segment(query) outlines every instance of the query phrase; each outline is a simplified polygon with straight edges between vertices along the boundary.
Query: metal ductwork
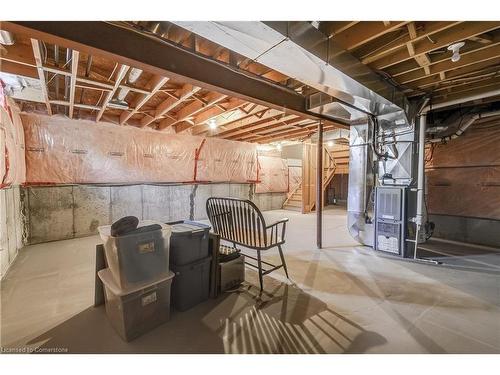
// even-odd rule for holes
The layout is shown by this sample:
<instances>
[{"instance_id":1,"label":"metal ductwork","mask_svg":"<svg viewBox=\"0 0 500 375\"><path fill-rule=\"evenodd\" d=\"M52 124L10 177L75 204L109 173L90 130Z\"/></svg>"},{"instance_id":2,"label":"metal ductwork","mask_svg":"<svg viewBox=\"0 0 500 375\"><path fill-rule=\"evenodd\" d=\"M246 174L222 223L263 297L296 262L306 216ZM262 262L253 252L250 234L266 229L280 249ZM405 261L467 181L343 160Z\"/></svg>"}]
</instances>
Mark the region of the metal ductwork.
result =
<instances>
[{"instance_id":1,"label":"metal ductwork","mask_svg":"<svg viewBox=\"0 0 500 375\"><path fill-rule=\"evenodd\" d=\"M334 41L327 37L308 22L230 22L197 21L193 22L173 22L179 26L288 76L328 95L317 95L310 97L309 111L348 122L371 115L379 115L396 112L400 113L406 121L403 110L407 110L404 97L400 92L379 77L369 69L356 60L357 64L350 60L348 64L344 64L348 59L338 47L334 47ZM377 87L384 95L350 77L354 72L353 67L364 69L359 76L363 76L373 87ZM350 71L349 76L330 62L338 60ZM398 105L393 102L397 97Z\"/></svg>"},{"instance_id":2,"label":"metal ductwork","mask_svg":"<svg viewBox=\"0 0 500 375\"><path fill-rule=\"evenodd\" d=\"M369 218L372 217L373 209L373 196L372 194L375 182L375 178L372 168L374 160L371 148L372 133L374 128L367 123L354 125L350 126L349 149L349 182L347 223L348 231L353 238L360 243L369 246L373 246L374 226Z\"/></svg>"},{"instance_id":3,"label":"metal ductwork","mask_svg":"<svg viewBox=\"0 0 500 375\"><path fill-rule=\"evenodd\" d=\"M30 101L35 102L44 103L44 100L42 92L42 87L39 80L37 79L15 75L3 72L0 72L0 80L5 83L5 88L6 94L14 99Z\"/></svg>"},{"instance_id":4,"label":"metal ductwork","mask_svg":"<svg viewBox=\"0 0 500 375\"><path fill-rule=\"evenodd\" d=\"M412 109L402 92L387 82L358 60L335 44L335 37L329 38L309 22L173 22L179 26L288 76L320 92L308 96L308 111L314 113L350 124L350 170L348 204L348 228L352 236L359 242L366 245L373 245L373 226L370 219L373 208L373 188L376 183L376 174L392 176L398 184L408 184L414 181L413 173L414 153L413 141L415 126L409 122L406 115ZM391 139L395 144L391 147L392 155L388 155L382 163L377 163L377 169L384 168L382 173L375 169L374 138L375 124L379 125L380 131L392 134Z\"/></svg>"},{"instance_id":5,"label":"metal ductwork","mask_svg":"<svg viewBox=\"0 0 500 375\"><path fill-rule=\"evenodd\" d=\"M128 109L129 107L128 103L125 100L125 98L130 91L128 88L121 88L118 93L115 99L111 100L107 105L112 108L124 109ZM134 84L139 78L143 71L143 70L136 68L131 68L126 82Z\"/></svg>"},{"instance_id":6,"label":"metal ductwork","mask_svg":"<svg viewBox=\"0 0 500 375\"><path fill-rule=\"evenodd\" d=\"M15 41L13 34L9 32L4 30L0 30L0 44L5 45L12 45L16 42Z\"/></svg>"}]
</instances>

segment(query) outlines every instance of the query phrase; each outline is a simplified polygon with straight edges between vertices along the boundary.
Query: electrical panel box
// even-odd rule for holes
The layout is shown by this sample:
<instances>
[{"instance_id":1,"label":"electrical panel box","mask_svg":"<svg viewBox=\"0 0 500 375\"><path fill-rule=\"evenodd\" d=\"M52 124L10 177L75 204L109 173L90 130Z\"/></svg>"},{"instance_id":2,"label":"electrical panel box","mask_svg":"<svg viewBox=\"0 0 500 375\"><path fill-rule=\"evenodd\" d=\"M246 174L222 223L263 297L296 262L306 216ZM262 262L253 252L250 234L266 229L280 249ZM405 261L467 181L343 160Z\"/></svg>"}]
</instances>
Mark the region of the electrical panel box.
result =
<instances>
[{"instance_id":1,"label":"electrical panel box","mask_svg":"<svg viewBox=\"0 0 500 375\"><path fill-rule=\"evenodd\" d=\"M376 187L375 208L375 231L374 246L375 250L381 251L404 257L413 256L408 252L413 251L413 246L408 246L410 237L411 228L409 218L414 217L415 206L414 201L415 192L408 187L386 186Z\"/></svg>"}]
</instances>

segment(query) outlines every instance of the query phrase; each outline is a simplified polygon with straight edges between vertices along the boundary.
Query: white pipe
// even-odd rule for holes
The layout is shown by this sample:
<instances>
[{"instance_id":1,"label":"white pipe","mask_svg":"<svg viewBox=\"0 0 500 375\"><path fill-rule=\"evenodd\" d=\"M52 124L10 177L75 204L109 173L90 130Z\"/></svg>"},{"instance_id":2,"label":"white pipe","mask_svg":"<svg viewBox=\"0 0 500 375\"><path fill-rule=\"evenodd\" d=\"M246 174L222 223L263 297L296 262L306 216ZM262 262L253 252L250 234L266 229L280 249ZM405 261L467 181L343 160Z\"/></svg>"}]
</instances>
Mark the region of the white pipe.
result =
<instances>
[{"instance_id":1,"label":"white pipe","mask_svg":"<svg viewBox=\"0 0 500 375\"><path fill-rule=\"evenodd\" d=\"M417 187L417 197L416 218L415 222L419 227L422 223L423 211L424 184L425 160L425 140L427 120L426 119L426 114L420 115L419 124L419 133L418 156L418 164Z\"/></svg>"},{"instance_id":2,"label":"white pipe","mask_svg":"<svg viewBox=\"0 0 500 375\"><path fill-rule=\"evenodd\" d=\"M419 132L418 155L418 164L417 187L417 202L415 222L416 226L416 230L414 244L414 259L418 258L417 257L417 251L419 234L421 230L423 220L424 193L425 163L425 138L426 132L427 118L426 114L422 114L419 119Z\"/></svg>"},{"instance_id":3,"label":"white pipe","mask_svg":"<svg viewBox=\"0 0 500 375\"><path fill-rule=\"evenodd\" d=\"M440 143L454 139L460 136L466 130L477 120L483 118L495 116L500 115L500 110L496 110L498 111L495 111L484 113L477 114L473 115L470 119L460 126L458 130L453 134L449 136L437 138L430 139L429 142L432 143Z\"/></svg>"},{"instance_id":4,"label":"white pipe","mask_svg":"<svg viewBox=\"0 0 500 375\"><path fill-rule=\"evenodd\" d=\"M420 114L425 114L431 110L442 108L470 101L482 99L494 96L500 95L500 89L495 89L497 90L490 91L483 93L466 97L459 99L453 100L446 102L440 103L433 105L428 105L423 108L420 112Z\"/></svg>"}]
</instances>

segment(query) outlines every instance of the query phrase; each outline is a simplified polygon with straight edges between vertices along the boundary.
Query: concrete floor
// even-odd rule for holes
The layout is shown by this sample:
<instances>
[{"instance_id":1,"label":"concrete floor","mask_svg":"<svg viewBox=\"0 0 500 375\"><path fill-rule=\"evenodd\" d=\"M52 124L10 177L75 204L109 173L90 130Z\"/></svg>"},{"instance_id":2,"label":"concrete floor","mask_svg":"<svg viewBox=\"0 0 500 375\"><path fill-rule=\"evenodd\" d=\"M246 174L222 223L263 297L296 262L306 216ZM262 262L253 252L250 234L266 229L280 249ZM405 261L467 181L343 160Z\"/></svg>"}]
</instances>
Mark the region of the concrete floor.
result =
<instances>
[{"instance_id":1,"label":"concrete floor","mask_svg":"<svg viewBox=\"0 0 500 375\"><path fill-rule=\"evenodd\" d=\"M500 275L499 254L486 249L478 254L449 254L456 246L435 241L422 250L425 256L451 260L451 267L408 262L374 253L371 249L357 245L347 234L345 210L334 209L325 211L324 250L315 249L315 216L280 210L265 212L267 220L290 217L285 253L292 282L287 281L280 270L265 277L265 294L259 295L256 273L247 268L247 281L239 292L225 294L217 299L208 301L184 313L173 313L171 321L129 343L123 342L109 325L103 307L93 308L95 245L101 241L97 236L29 246L21 251L1 287L1 339L3 348L22 347L62 348L74 353L500 353ZM278 262L278 254L271 250L267 259Z\"/></svg>"}]
</instances>

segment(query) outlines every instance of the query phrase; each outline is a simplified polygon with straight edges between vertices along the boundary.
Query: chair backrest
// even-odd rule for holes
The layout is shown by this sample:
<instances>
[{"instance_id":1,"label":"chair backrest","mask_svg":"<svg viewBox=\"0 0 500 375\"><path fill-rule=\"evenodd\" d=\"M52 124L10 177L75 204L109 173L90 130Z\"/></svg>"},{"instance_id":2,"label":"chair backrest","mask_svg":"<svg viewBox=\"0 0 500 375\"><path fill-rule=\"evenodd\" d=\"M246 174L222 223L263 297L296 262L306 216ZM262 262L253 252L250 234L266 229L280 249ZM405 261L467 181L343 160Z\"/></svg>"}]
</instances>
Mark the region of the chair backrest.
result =
<instances>
[{"instance_id":1,"label":"chair backrest","mask_svg":"<svg viewBox=\"0 0 500 375\"><path fill-rule=\"evenodd\" d=\"M208 199L206 204L207 214L212 226L213 230L220 235L222 239L251 248L262 248L266 247L267 239L266 226L263 215L254 203L248 200L234 198L212 197Z\"/></svg>"}]
</instances>

